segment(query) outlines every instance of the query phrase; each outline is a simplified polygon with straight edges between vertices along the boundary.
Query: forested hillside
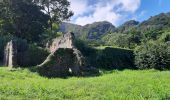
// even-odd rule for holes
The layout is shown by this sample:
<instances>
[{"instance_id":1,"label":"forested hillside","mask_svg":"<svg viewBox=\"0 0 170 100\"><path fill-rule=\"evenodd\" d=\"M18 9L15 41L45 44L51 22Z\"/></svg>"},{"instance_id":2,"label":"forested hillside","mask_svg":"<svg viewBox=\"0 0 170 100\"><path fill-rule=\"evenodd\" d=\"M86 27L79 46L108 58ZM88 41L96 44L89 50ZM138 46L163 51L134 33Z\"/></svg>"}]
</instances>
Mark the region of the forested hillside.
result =
<instances>
[{"instance_id":1,"label":"forested hillside","mask_svg":"<svg viewBox=\"0 0 170 100\"><path fill-rule=\"evenodd\" d=\"M67 32L71 31L71 32L75 33L75 35L82 39L86 40L90 39L88 40L97 40L99 39L104 35L108 33L111 33L115 31L115 26L114 26L110 23L106 21L102 21L104 22L97 22L83 26L73 24L67 23L62 23L59 29L59 31L64 32L64 33Z\"/></svg>"},{"instance_id":2,"label":"forested hillside","mask_svg":"<svg viewBox=\"0 0 170 100\"><path fill-rule=\"evenodd\" d=\"M154 16L153 16L147 20L144 21L140 23L140 22L133 20L128 21L118 27L116 27L110 23L108 22L97 22L83 26L75 25L76 24L63 23L61 26L59 31L63 32L67 32L70 31L79 35L77 35L80 39L89 41L94 40L92 41L96 40L97 42L97 43L105 45L116 45L122 47L130 48L134 48L134 45L137 45L141 43L145 38L150 39L154 39L154 40L158 39L162 35L169 31L170 23L170 13L161 13L161 14ZM132 46L130 45L131 43L132 45Z\"/></svg>"}]
</instances>

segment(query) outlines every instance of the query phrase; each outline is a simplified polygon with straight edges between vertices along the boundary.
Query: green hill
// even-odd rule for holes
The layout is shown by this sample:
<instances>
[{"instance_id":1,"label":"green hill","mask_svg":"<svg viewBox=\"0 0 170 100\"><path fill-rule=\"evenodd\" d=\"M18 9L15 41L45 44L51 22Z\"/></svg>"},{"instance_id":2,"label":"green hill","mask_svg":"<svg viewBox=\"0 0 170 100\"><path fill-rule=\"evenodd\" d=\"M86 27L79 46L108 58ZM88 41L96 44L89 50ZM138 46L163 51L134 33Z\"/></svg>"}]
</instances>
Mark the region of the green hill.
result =
<instances>
[{"instance_id":1,"label":"green hill","mask_svg":"<svg viewBox=\"0 0 170 100\"><path fill-rule=\"evenodd\" d=\"M69 23L62 23L59 28L59 31L66 33L66 32L70 32L70 31L74 33L75 33L76 36L82 39L86 39L84 40L88 39L93 40L100 39L102 35L106 35L105 34L113 32L115 30L115 26L114 26L110 23L106 21L101 21L103 22L97 22L90 24L86 24L88 25L82 26L78 25Z\"/></svg>"},{"instance_id":2,"label":"green hill","mask_svg":"<svg viewBox=\"0 0 170 100\"><path fill-rule=\"evenodd\" d=\"M127 33L132 29L136 27L140 24L139 22L134 20L132 20L125 22L125 23L118 27L117 27L115 32L118 33Z\"/></svg>"},{"instance_id":3,"label":"green hill","mask_svg":"<svg viewBox=\"0 0 170 100\"><path fill-rule=\"evenodd\" d=\"M166 30L170 27L170 13L161 13L161 14L154 16L153 16L146 20L140 23L140 22L133 20L128 21L121 25L117 27L106 21L98 22L97 22L83 26L78 25L74 24L66 23L61 24L59 31L64 32L68 32L70 31L76 34L76 36L82 39L83 40L92 41L92 39L94 43L97 42L98 44L111 45L109 44L113 45L115 44L115 40L119 38L125 37L127 37L126 39L124 38L122 39L125 40L125 44L128 42L126 41L129 37L132 38L133 42L138 44L139 43L143 40L144 36L144 34L147 38L152 39L156 39L160 37L164 32ZM125 46L121 46L119 47L123 47ZM121 39L119 42L122 41ZM104 41L101 41L102 40Z\"/></svg>"}]
</instances>

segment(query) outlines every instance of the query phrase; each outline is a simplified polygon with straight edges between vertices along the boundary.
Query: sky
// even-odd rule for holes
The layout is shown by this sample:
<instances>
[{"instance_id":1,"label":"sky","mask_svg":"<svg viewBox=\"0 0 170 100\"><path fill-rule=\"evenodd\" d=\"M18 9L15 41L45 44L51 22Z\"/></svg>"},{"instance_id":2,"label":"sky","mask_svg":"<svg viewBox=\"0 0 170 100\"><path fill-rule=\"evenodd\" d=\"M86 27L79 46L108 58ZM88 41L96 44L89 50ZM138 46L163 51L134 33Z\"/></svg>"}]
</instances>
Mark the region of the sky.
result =
<instances>
[{"instance_id":1,"label":"sky","mask_svg":"<svg viewBox=\"0 0 170 100\"><path fill-rule=\"evenodd\" d=\"M129 20L136 20L141 22L145 20L146 20L152 16L162 13L170 12L170 0L67 0L70 1L70 9L74 12L74 16L71 17L69 22L72 23L80 25L84 25L94 23L92 22L107 21L111 23L116 26L119 26L125 22Z\"/></svg>"}]
</instances>

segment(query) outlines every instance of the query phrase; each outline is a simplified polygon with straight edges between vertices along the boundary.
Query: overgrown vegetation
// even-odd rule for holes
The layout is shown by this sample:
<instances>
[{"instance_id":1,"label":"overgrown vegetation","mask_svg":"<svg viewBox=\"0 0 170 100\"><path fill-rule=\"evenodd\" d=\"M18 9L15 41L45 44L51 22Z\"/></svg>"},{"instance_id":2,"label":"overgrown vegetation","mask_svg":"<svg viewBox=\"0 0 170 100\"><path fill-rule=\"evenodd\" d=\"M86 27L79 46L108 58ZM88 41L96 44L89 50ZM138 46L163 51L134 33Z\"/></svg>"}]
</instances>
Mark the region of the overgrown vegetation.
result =
<instances>
[{"instance_id":1,"label":"overgrown vegetation","mask_svg":"<svg viewBox=\"0 0 170 100\"><path fill-rule=\"evenodd\" d=\"M127 49L118 48L110 46L111 47L107 46L103 46L95 47L96 48L92 47L91 47L87 45L89 43L84 43L84 41L80 40L76 40L76 42L75 43L77 47L82 53L86 58L88 66L93 66L91 67L106 69L106 70L117 69L121 70L124 69L136 69L135 65L134 64L134 57L133 50Z\"/></svg>"},{"instance_id":2,"label":"overgrown vegetation","mask_svg":"<svg viewBox=\"0 0 170 100\"><path fill-rule=\"evenodd\" d=\"M114 70L116 71L104 72L102 76L97 77L81 78L76 78L74 77L66 79L48 79L40 76L36 74L38 73L33 73L26 69L16 69L12 71L10 71L6 68L1 67L3 68L0 68L0 99L6 99L10 100L17 99L73 99L71 100L79 99L83 100L92 99L96 99L94 100L103 99L123 99L130 100L134 99L136 100L151 99L166 100L170 99L170 72L168 71L162 71L162 72L154 70L133 71L129 70L120 71Z\"/></svg>"},{"instance_id":3,"label":"overgrown vegetation","mask_svg":"<svg viewBox=\"0 0 170 100\"><path fill-rule=\"evenodd\" d=\"M149 41L148 43L144 43L140 46L136 48L135 53L136 54L135 57L135 62L138 68L143 69L151 69L153 68L161 70L168 69L170 69L170 45L167 43L162 43L155 41Z\"/></svg>"},{"instance_id":4,"label":"overgrown vegetation","mask_svg":"<svg viewBox=\"0 0 170 100\"><path fill-rule=\"evenodd\" d=\"M25 67L36 66L40 64L46 59L49 54L50 53L46 50L40 47L38 47L35 45L28 45L28 49L27 49L23 52L24 51L18 52L18 63L20 67Z\"/></svg>"},{"instance_id":5,"label":"overgrown vegetation","mask_svg":"<svg viewBox=\"0 0 170 100\"><path fill-rule=\"evenodd\" d=\"M22 38L20 39L25 39L31 43L37 43L42 45L41 43L44 39L48 38L49 39L53 38L50 36L55 36L55 35L57 32L52 28L56 27L56 23L58 25L60 21L68 20L73 14L68 8L70 4L67 0L61 0L63 1L57 0L1 0L0 3L0 34L1 36L8 35L15 37Z\"/></svg>"}]
</instances>

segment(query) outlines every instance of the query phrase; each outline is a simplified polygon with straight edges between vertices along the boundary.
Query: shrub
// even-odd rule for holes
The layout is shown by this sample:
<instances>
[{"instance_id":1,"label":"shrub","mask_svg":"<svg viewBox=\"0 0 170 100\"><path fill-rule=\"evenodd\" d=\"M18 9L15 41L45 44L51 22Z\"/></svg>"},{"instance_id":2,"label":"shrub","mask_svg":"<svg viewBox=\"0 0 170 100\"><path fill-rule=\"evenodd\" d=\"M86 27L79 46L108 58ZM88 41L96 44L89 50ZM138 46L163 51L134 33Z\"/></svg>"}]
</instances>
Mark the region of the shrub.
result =
<instances>
[{"instance_id":1,"label":"shrub","mask_svg":"<svg viewBox=\"0 0 170 100\"><path fill-rule=\"evenodd\" d=\"M164 33L160 36L159 41L166 42L170 41L170 32L166 32Z\"/></svg>"},{"instance_id":2,"label":"shrub","mask_svg":"<svg viewBox=\"0 0 170 100\"><path fill-rule=\"evenodd\" d=\"M43 62L49 54L48 51L35 45L31 45L33 44L29 45L28 49L25 51L18 52L18 62L19 66L26 67L31 66L35 66L39 64L43 63Z\"/></svg>"},{"instance_id":3,"label":"shrub","mask_svg":"<svg viewBox=\"0 0 170 100\"><path fill-rule=\"evenodd\" d=\"M133 35L129 34L113 33L111 34L109 34L103 37L102 40L105 44L106 45L112 46L116 46L124 48L133 48L138 44L140 43L140 39L141 37L137 34Z\"/></svg>"},{"instance_id":4,"label":"shrub","mask_svg":"<svg viewBox=\"0 0 170 100\"><path fill-rule=\"evenodd\" d=\"M135 64L136 64L138 68L143 69L149 69L153 68L161 70L166 69L170 69L170 45L168 43L164 43L160 42L149 41L148 43L144 43L140 46L136 48L135 53L136 57L135 58Z\"/></svg>"}]
</instances>

